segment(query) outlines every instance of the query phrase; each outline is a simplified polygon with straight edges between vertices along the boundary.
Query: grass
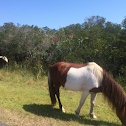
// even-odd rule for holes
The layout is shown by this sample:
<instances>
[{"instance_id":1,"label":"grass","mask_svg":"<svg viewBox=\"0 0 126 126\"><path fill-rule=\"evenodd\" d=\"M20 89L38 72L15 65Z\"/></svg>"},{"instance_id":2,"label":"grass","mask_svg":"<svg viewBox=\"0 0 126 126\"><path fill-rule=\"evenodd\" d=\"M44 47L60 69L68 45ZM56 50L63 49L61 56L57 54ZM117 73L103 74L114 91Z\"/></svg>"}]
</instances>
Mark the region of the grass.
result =
<instances>
[{"instance_id":1,"label":"grass","mask_svg":"<svg viewBox=\"0 0 126 126\"><path fill-rule=\"evenodd\" d=\"M0 121L9 125L16 126L60 126L93 126L117 126L121 125L120 121L117 117L115 113L115 112L112 111L110 106L108 106L107 101L105 101L102 95L103 94L98 94L95 107L95 114L98 118L97 120L90 118L89 114L90 106L90 95L87 99L84 105L81 110L79 119L75 117L75 110L77 109L81 96L81 92L74 92L66 90L63 88L60 89L61 97L61 101L66 111L66 113L62 113L59 109L58 104L54 107L52 107L50 103L51 103L49 96L47 80L46 76L41 77L43 78L35 79L33 74L25 70L10 71L6 69L2 69L1 71L0 69Z\"/></svg>"}]
</instances>

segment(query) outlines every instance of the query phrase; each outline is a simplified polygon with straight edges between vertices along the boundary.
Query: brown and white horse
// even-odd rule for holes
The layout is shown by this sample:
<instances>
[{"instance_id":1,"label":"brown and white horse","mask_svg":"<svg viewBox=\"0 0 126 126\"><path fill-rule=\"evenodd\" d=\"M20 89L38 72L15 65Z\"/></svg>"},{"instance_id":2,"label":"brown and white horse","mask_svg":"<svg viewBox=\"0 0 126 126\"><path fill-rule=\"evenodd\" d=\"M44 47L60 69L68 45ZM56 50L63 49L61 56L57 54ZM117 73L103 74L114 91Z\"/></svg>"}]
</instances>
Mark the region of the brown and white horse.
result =
<instances>
[{"instance_id":1,"label":"brown and white horse","mask_svg":"<svg viewBox=\"0 0 126 126\"><path fill-rule=\"evenodd\" d=\"M65 112L65 110L62 106L60 99L59 93L59 89L61 85L67 89L69 90L76 91L82 91L82 94L79 105L76 111L75 112L77 117L79 116L80 110L84 103L88 95L91 94L91 104L90 113L91 117L96 118L97 118L94 113L94 107L96 96L97 93L102 92L104 95L113 106L116 110L116 113L121 122L126 125L126 98L120 85L104 70L98 65L96 63L92 62L91 62L84 64L79 64L63 62L59 62L51 66L50 67L48 73L48 83L51 101L54 106L56 103L56 99L55 95L57 96L59 104L60 109L64 112Z\"/></svg>"},{"instance_id":2,"label":"brown and white horse","mask_svg":"<svg viewBox=\"0 0 126 126\"><path fill-rule=\"evenodd\" d=\"M0 66L6 65L8 63L8 59L4 56L0 56Z\"/></svg>"}]
</instances>

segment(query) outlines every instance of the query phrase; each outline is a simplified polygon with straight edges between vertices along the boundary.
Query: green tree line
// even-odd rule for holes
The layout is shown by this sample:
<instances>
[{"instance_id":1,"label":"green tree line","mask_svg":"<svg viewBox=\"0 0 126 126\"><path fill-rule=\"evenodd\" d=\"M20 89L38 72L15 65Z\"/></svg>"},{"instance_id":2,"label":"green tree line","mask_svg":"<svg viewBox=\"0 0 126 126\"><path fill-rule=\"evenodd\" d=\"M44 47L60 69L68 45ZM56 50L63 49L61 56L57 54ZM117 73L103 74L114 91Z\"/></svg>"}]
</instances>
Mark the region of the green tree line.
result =
<instances>
[{"instance_id":1,"label":"green tree line","mask_svg":"<svg viewBox=\"0 0 126 126\"><path fill-rule=\"evenodd\" d=\"M79 23L70 25L59 29L51 29L47 27L39 28L38 26L20 25L21 24L14 25L12 22L8 23L4 23L4 25L0 27L0 55L6 56L9 60L11 62L15 64L22 64L22 67L26 67L32 70L36 74L40 73L43 74L47 72L49 65L61 61L72 62L77 63L96 62L106 70L110 72L114 75L122 74L126 74L126 22L126 18L123 19L121 24L118 24L106 21L106 19L102 17L98 16L92 16L84 21L84 23L80 24Z\"/></svg>"}]
</instances>

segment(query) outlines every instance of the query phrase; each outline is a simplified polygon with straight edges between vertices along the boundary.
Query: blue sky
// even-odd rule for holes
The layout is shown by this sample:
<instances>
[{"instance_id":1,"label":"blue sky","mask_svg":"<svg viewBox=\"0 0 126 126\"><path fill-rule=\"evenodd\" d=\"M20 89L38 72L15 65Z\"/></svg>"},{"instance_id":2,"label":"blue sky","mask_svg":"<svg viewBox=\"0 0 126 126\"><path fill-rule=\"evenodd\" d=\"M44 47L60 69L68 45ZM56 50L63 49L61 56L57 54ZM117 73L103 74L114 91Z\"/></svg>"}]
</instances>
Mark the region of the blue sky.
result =
<instances>
[{"instance_id":1,"label":"blue sky","mask_svg":"<svg viewBox=\"0 0 126 126\"><path fill-rule=\"evenodd\" d=\"M82 24L85 20L86 19L92 16L100 16L106 18L106 21L109 21L115 23L120 24L126 15L126 0L0 0L0 26L4 26L4 23L11 22L17 25L18 22L21 25L32 25L37 26L40 28L47 26L51 29L57 29L68 26L71 24L75 24L79 23Z\"/></svg>"}]
</instances>

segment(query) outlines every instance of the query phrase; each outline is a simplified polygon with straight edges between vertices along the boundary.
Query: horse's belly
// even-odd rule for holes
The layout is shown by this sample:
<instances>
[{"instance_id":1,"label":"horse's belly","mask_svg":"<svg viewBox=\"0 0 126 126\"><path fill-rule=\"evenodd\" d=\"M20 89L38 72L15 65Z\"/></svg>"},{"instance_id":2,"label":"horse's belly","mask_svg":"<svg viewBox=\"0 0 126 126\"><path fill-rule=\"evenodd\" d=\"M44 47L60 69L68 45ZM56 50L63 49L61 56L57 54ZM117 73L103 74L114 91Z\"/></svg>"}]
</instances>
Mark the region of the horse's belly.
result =
<instances>
[{"instance_id":1,"label":"horse's belly","mask_svg":"<svg viewBox=\"0 0 126 126\"><path fill-rule=\"evenodd\" d=\"M66 89L69 90L75 91L79 91L83 90L83 83L81 81L79 82L80 81L76 82L73 80L68 80L70 81L66 81L65 86Z\"/></svg>"}]
</instances>

